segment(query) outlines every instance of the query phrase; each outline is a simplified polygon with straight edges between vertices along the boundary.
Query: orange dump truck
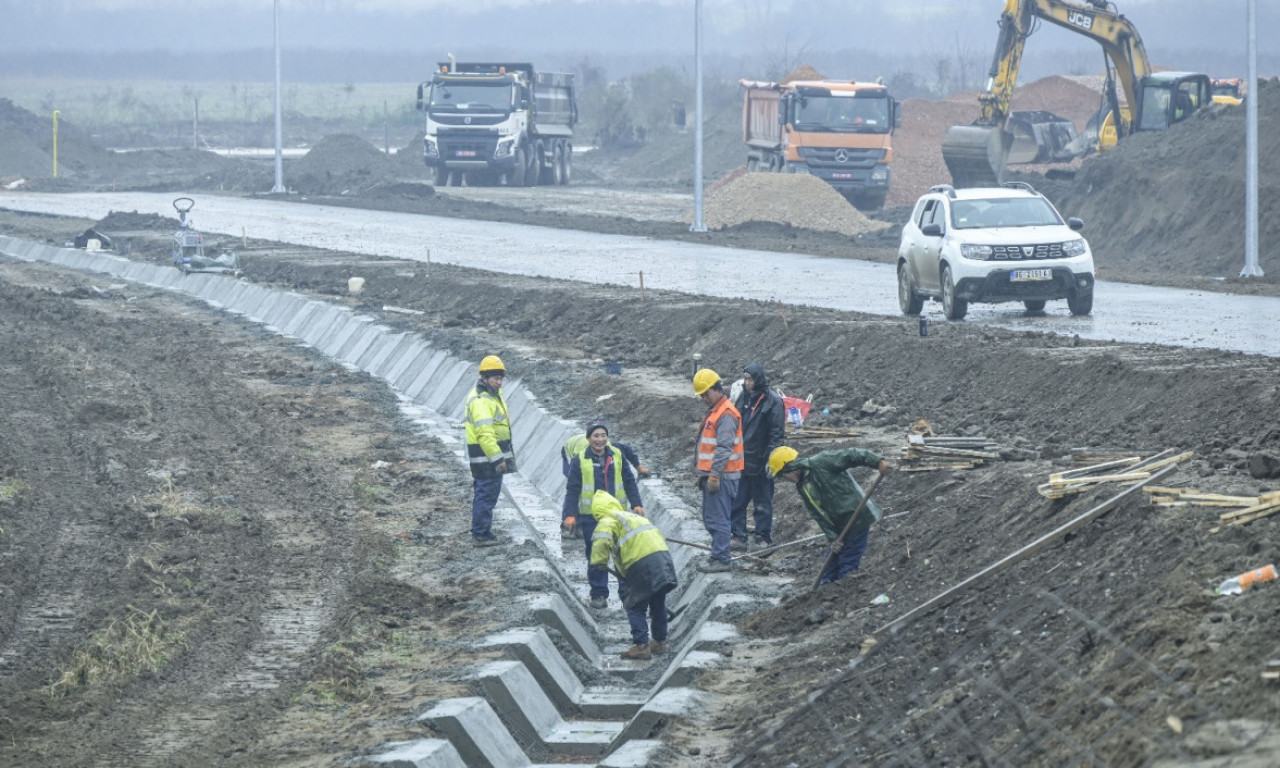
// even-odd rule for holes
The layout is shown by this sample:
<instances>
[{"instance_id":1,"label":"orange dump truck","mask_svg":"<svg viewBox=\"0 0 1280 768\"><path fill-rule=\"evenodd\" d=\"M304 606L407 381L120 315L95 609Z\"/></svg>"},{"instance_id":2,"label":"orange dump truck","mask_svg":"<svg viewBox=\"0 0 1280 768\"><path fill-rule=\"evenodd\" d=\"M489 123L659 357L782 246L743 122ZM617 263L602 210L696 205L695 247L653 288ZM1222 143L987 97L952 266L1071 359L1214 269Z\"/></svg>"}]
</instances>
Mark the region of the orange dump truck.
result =
<instances>
[{"instance_id":1,"label":"orange dump truck","mask_svg":"<svg viewBox=\"0 0 1280 768\"><path fill-rule=\"evenodd\" d=\"M742 80L744 138L748 148L747 170L807 174L823 179L860 209L882 208L891 181L890 166L892 159L891 133L898 124L898 104L881 83L825 80L801 80L783 83Z\"/></svg>"}]
</instances>

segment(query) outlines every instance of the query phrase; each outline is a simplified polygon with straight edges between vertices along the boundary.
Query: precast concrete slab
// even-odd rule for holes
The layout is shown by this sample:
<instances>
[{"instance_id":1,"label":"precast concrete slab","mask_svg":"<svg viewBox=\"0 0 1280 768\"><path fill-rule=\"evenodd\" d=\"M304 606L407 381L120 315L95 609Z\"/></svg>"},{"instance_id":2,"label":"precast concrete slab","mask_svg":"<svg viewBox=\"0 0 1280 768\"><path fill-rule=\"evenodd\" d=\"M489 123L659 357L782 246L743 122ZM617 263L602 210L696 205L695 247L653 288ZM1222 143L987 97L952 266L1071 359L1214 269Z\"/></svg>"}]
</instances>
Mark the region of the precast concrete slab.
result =
<instances>
[{"instance_id":1,"label":"precast concrete slab","mask_svg":"<svg viewBox=\"0 0 1280 768\"><path fill-rule=\"evenodd\" d=\"M339 359L359 368L357 362L369 347L376 340L382 336L382 328L374 324L374 319L367 316L360 316L352 319L359 323L355 331L337 351L334 356Z\"/></svg>"},{"instance_id":2,"label":"precast concrete slab","mask_svg":"<svg viewBox=\"0 0 1280 768\"><path fill-rule=\"evenodd\" d=\"M457 414L461 417L466 398L465 393L477 383L478 376L473 365L456 359L450 359L439 367L429 384L418 398L419 402L438 412L450 414Z\"/></svg>"},{"instance_id":3,"label":"precast concrete slab","mask_svg":"<svg viewBox=\"0 0 1280 768\"><path fill-rule=\"evenodd\" d=\"M362 764L371 768L469 768L465 762L450 742L442 739L422 739L414 741L387 743L383 752L365 759Z\"/></svg>"},{"instance_id":4,"label":"precast concrete slab","mask_svg":"<svg viewBox=\"0 0 1280 768\"><path fill-rule=\"evenodd\" d=\"M686 651L677 658L676 662L669 667L664 674L654 686L654 691L660 691L670 687L686 687L691 685L702 672L725 664L725 655L715 652L692 649Z\"/></svg>"},{"instance_id":5,"label":"precast concrete slab","mask_svg":"<svg viewBox=\"0 0 1280 768\"><path fill-rule=\"evenodd\" d=\"M652 739L660 730L661 725L670 719L683 717L702 705L705 695L691 688L673 688L660 691L647 702L628 723L619 738L620 742Z\"/></svg>"},{"instance_id":6,"label":"precast concrete slab","mask_svg":"<svg viewBox=\"0 0 1280 768\"><path fill-rule=\"evenodd\" d=\"M422 347L422 342L413 335L408 333L398 333L393 336L395 343L385 347L380 356L370 362L366 369L373 376L389 381L391 377L388 374L402 358L412 357L414 352Z\"/></svg>"},{"instance_id":7,"label":"precast concrete slab","mask_svg":"<svg viewBox=\"0 0 1280 768\"><path fill-rule=\"evenodd\" d=\"M634 740L620 746L603 760L597 764L598 768L643 768L655 764L661 752L665 750L665 746L662 742L654 740Z\"/></svg>"},{"instance_id":8,"label":"precast concrete slab","mask_svg":"<svg viewBox=\"0 0 1280 768\"><path fill-rule=\"evenodd\" d=\"M585 691L578 700L578 706L583 717L626 721L631 719L650 698L649 692L617 687L592 687Z\"/></svg>"},{"instance_id":9,"label":"precast concrete slab","mask_svg":"<svg viewBox=\"0 0 1280 768\"><path fill-rule=\"evenodd\" d=\"M381 363L401 339L400 335L392 333L389 329L382 327L380 332L372 338L363 352L354 359L354 364L363 371L372 374L377 364Z\"/></svg>"},{"instance_id":10,"label":"precast concrete slab","mask_svg":"<svg viewBox=\"0 0 1280 768\"><path fill-rule=\"evenodd\" d=\"M416 720L426 724L448 739L469 768L521 768L531 765L531 761L503 724L487 701L477 696L440 701Z\"/></svg>"},{"instance_id":11,"label":"precast concrete slab","mask_svg":"<svg viewBox=\"0 0 1280 768\"><path fill-rule=\"evenodd\" d=\"M422 402L422 394L434 377L441 366L450 358L443 350L435 350L422 362L421 366L407 370L404 378L413 377L400 390L415 401Z\"/></svg>"},{"instance_id":12,"label":"precast concrete slab","mask_svg":"<svg viewBox=\"0 0 1280 768\"><path fill-rule=\"evenodd\" d=\"M396 359L393 364L383 377L394 387L403 393L407 384L412 383L413 379L434 351L427 342L412 335L407 336L413 343L412 347Z\"/></svg>"},{"instance_id":13,"label":"precast concrete slab","mask_svg":"<svg viewBox=\"0 0 1280 768\"><path fill-rule=\"evenodd\" d=\"M477 672L480 684L495 712L510 726L514 733L555 754L586 756L605 755L625 723L595 720L563 720L551 701L526 667L519 661L505 660L486 664Z\"/></svg>"},{"instance_id":14,"label":"precast concrete slab","mask_svg":"<svg viewBox=\"0 0 1280 768\"><path fill-rule=\"evenodd\" d=\"M559 712L567 716L577 713L579 700L585 692L583 684L543 629L539 627L529 627L509 630L491 635L481 641L480 647L501 647L513 658L523 663Z\"/></svg>"},{"instance_id":15,"label":"precast concrete slab","mask_svg":"<svg viewBox=\"0 0 1280 768\"><path fill-rule=\"evenodd\" d=\"M560 596L552 594L527 598L527 605L532 614L539 623L560 633L573 648L586 660L591 664L598 665L600 660L600 648L579 619Z\"/></svg>"}]
</instances>

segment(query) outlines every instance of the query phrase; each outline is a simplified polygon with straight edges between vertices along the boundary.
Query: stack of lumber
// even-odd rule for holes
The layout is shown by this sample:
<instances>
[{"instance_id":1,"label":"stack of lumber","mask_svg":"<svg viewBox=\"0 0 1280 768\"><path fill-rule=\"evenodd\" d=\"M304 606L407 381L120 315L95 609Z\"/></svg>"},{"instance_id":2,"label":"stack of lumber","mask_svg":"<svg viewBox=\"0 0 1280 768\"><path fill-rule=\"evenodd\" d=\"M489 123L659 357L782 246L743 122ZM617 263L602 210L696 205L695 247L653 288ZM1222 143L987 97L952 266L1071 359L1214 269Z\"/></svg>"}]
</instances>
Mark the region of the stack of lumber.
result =
<instances>
[{"instance_id":1,"label":"stack of lumber","mask_svg":"<svg viewBox=\"0 0 1280 768\"><path fill-rule=\"evenodd\" d=\"M1201 492L1197 489L1150 486L1143 489L1150 495L1150 502L1157 506L1172 507L1183 506L1222 507L1229 508L1220 515L1221 523L1229 525L1240 525L1276 514L1280 514L1280 490L1256 496L1236 496Z\"/></svg>"},{"instance_id":2,"label":"stack of lumber","mask_svg":"<svg viewBox=\"0 0 1280 768\"><path fill-rule=\"evenodd\" d=\"M997 446L981 436L968 437L960 436L936 436L908 434L908 445L903 448L898 471L913 472L964 469L969 469L998 458Z\"/></svg>"},{"instance_id":3,"label":"stack of lumber","mask_svg":"<svg viewBox=\"0 0 1280 768\"><path fill-rule=\"evenodd\" d=\"M1134 450L1115 450L1079 447L1070 449L1072 465L1076 467L1085 467L1138 456L1142 452Z\"/></svg>"},{"instance_id":4,"label":"stack of lumber","mask_svg":"<svg viewBox=\"0 0 1280 768\"><path fill-rule=\"evenodd\" d=\"M1037 486L1037 492L1049 499L1060 499L1070 495L1086 492L1109 483L1131 483L1149 478L1157 469L1185 461L1195 454L1192 450L1174 456L1172 450L1168 450L1145 459L1138 456L1129 456L1062 472L1051 474L1048 482Z\"/></svg>"}]
</instances>

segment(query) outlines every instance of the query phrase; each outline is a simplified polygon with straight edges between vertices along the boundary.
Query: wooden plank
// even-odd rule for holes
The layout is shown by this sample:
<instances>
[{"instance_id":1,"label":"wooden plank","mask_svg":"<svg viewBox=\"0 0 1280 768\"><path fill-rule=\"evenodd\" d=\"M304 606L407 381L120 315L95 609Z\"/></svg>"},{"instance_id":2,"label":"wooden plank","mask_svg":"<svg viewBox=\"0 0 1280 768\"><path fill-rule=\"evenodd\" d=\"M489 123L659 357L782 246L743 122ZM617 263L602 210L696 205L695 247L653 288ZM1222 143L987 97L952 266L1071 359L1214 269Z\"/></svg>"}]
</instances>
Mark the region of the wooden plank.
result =
<instances>
[{"instance_id":1,"label":"wooden plank","mask_svg":"<svg viewBox=\"0 0 1280 768\"><path fill-rule=\"evenodd\" d=\"M1166 454L1172 453L1173 449L1169 449L1129 468L1131 472L1140 470L1145 471L1150 471L1164 467L1173 464L1179 464L1189 459L1194 456L1195 451L1187 451L1174 456L1165 457Z\"/></svg>"},{"instance_id":2,"label":"wooden plank","mask_svg":"<svg viewBox=\"0 0 1280 768\"><path fill-rule=\"evenodd\" d=\"M1252 512L1246 515L1242 515L1229 520L1222 519L1224 523L1235 525L1240 525L1280 513L1280 502L1274 502L1269 505L1260 505ZM1240 513L1228 513L1234 515Z\"/></svg>"},{"instance_id":3,"label":"wooden plank","mask_svg":"<svg viewBox=\"0 0 1280 768\"><path fill-rule=\"evenodd\" d=\"M1094 471L1112 467L1133 464L1141 460L1140 456L1135 456L1106 462L1089 466L1052 474L1050 476L1050 480L1061 480L1082 475L1087 475Z\"/></svg>"},{"instance_id":4,"label":"wooden plank","mask_svg":"<svg viewBox=\"0 0 1280 768\"><path fill-rule=\"evenodd\" d=\"M1111 482L1127 482L1145 479L1150 476L1150 472L1130 472L1117 474L1081 477L1063 481L1055 481L1051 479L1046 485L1056 488L1065 488L1077 485L1106 483Z\"/></svg>"},{"instance_id":5,"label":"wooden plank","mask_svg":"<svg viewBox=\"0 0 1280 768\"><path fill-rule=\"evenodd\" d=\"M1167 465L1148 478L1142 479L1119 493L964 580L872 632L872 637L879 636L896 627L902 626L924 615L946 602L961 590L1009 568L1018 562L1031 556L1119 505L1122 501L1138 492L1148 482L1166 477L1177 471L1176 465Z\"/></svg>"},{"instance_id":6,"label":"wooden plank","mask_svg":"<svg viewBox=\"0 0 1280 768\"><path fill-rule=\"evenodd\" d=\"M1228 522L1237 518L1250 515L1258 512L1263 511L1275 506L1280 506L1280 501L1272 501L1254 505L1237 511L1221 514L1220 519L1224 522Z\"/></svg>"}]
</instances>

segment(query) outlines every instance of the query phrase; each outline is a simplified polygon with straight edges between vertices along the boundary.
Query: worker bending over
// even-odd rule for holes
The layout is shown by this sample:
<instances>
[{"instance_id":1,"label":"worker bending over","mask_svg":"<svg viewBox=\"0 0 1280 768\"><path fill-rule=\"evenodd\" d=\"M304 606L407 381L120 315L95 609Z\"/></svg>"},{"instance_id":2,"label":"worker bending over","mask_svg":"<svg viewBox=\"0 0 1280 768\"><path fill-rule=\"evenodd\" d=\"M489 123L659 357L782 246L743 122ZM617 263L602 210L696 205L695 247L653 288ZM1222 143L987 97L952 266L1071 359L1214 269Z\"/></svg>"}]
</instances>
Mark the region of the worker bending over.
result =
<instances>
[{"instance_id":1,"label":"worker bending over","mask_svg":"<svg viewBox=\"0 0 1280 768\"><path fill-rule=\"evenodd\" d=\"M658 528L642 515L626 511L618 500L604 491L595 492L590 511L595 523L589 562L604 570L611 558L619 575L619 592L628 616L633 643L632 647L621 653L623 659L646 660L667 650L668 627L667 622L666 595L678 585L675 566L666 542Z\"/></svg>"}]
</instances>

